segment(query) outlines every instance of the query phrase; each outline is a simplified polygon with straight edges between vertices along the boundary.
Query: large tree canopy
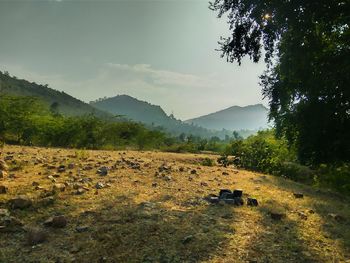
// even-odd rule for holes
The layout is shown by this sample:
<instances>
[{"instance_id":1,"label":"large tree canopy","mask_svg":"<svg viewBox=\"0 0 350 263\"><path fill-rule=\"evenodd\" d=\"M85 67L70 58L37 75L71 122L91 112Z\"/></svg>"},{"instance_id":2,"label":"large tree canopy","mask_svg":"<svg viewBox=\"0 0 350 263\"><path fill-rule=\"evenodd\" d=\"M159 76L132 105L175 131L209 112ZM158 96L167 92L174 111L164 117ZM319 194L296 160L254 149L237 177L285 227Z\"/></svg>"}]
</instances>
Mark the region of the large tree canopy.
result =
<instances>
[{"instance_id":1,"label":"large tree canopy","mask_svg":"<svg viewBox=\"0 0 350 263\"><path fill-rule=\"evenodd\" d=\"M261 84L263 88L263 95L269 99L270 111L270 117L275 123L277 135L286 137L291 145L295 145L298 151L300 160L305 163L318 163L323 162L350 161L350 28L350 1L322 0L318 1L296 0L216 0L210 4L210 8L218 13L219 18L227 15L231 36L222 39L219 43L222 54L228 61L241 63L244 56L249 56L254 62L258 62L263 55L268 68L261 77Z\"/></svg>"}]
</instances>

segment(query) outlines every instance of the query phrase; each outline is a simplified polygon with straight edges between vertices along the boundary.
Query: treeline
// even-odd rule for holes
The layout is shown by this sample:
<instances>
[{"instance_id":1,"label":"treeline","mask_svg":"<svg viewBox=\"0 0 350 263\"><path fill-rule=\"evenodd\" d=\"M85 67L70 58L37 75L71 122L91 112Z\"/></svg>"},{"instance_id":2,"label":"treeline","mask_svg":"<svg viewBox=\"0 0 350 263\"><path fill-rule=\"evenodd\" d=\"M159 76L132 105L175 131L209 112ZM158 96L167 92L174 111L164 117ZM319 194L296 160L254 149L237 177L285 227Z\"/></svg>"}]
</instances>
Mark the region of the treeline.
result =
<instances>
[{"instance_id":1,"label":"treeline","mask_svg":"<svg viewBox=\"0 0 350 263\"><path fill-rule=\"evenodd\" d=\"M223 149L225 143L216 137L208 140L204 140L197 136L183 134L177 137L173 137L161 131L149 129L139 123L128 121L122 121L118 118L104 119L99 118L91 114L82 116L64 116L58 113L56 104L47 105L37 98L31 97L0 95L0 141L11 144L30 145L50 147L62 147L96 149L122 149L129 148L142 150L145 149L157 149L166 151L181 152L218 151Z\"/></svg>"},{"instance_id":2,"label":"treeline","mask_svg":"<svg viewBox=\"0 0 350 263\"><path fill-rule=\"evenodd\" d=\"M298 150L294 147L289 145L287 140L283 138L276 138L274 129L266 131L260 131L257 135L251 136L244 140L242 139L233 140L228 144L223 152L224 156L234 155L233 156L239 157L239 165L246 169L281 176L292 180L317 186L335 189L340 192L345 193L350 195L350 165L346 162L338 162L322 163L305 165L300 163L298 156Z\"/></svg>"}]
</instances>

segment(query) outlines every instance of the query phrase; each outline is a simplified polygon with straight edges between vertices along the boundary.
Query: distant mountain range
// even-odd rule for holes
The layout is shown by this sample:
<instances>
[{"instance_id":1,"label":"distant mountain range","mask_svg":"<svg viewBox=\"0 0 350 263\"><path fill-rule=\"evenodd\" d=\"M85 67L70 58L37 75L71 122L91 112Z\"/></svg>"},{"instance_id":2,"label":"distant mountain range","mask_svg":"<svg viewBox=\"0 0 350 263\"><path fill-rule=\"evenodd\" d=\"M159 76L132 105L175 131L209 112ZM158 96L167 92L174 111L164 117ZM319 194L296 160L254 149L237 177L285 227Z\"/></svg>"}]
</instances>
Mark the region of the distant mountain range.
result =
<instances>
[{"instance_id":1,"label":"distant mountain range","mask_svg":"<svg viewBox=\"0 0 350 263\"><path fill-rule=\"evenodd\" d=\"M46 85L41 85L21 79L18 79L0 71L0 93L4 94L20 96L30 96L39 98L49 106L54 103L58 104L57 105L57 109L61 114L71 116L77 116L87 114L94 114L99 117L110 118L111 114L107 113L95 108L90 105L67 94L50 88Z\"/></svg>"},{"instance_id":2,"label":"distant mountain range","mask_svg":"<svg viewBox=\"0 0 350 263\"><path fill-rule=\"evenodd\" d=\"M246 137L255 132L259 129L267 127L267 109L261 104L244 107L234 106L218 112L185 121L178 120L172 115L167 115L161 107L132 97L127 95L119 95L114 97L99 99L88 104L65 93L50 88L46 85L41 85L11 76L7 73L0 72L0 93L9 95L38 97L48 105L56 104L58 112L64 115L71 116L76 116L89 114L93 114L98 117L110 119L119 114L118 120L130 120L143 123L149 128L154 129L163 130L174 135L179 135L182 133L191 134L205 138L216 136L220 138L225 138L225 136L232 136L232 130L239 131L242 136Z\"/></svg>"},{"instance_id":3,"label":"distant mountain range","mask_svg":"<svg viewBox=\"0 0 350 263\"><path fill-rule=\"evenodd\" d=\"M233 106L223 110L213 113L192 119L186 121L186 123L194 124L208 129L221 130L221 129L234 130L239 130L243 129L250 130L254 130L263 129L268 127L268 109L261 104L255 104L257 105L244 106L246 107Z\"/></svg>"}]
</instances>

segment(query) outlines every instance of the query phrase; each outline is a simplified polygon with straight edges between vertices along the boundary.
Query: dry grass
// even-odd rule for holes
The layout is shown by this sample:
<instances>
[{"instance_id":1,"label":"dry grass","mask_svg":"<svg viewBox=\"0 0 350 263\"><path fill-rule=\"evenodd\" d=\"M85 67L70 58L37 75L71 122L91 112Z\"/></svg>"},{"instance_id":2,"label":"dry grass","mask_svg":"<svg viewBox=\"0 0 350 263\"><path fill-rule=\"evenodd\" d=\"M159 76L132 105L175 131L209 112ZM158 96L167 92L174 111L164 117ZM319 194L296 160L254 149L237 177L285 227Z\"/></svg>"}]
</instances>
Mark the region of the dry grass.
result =
<instances>
[{"instance_id":1,"label":"dry grass","mask_svg":"<svg viewBox=\"0 0 350 263\"><path fill-rule=\"evenodd\" d=\"M11 214L22 221L27 229L41 227L45 220L55 214L64 214L68 220L66 228L48 229L48 237L46 242L34 246L26 245L26 232L0 233L0 262L346 262L350 260L350 212L348 199L279 178L231 168L200 166L200 162L204 157L215 158L211 155L178 154L154 152L142 152L82 151L6 146L3 155L13 155L14 160L21 164L19 169L8 174L14 174L15 178L0 179L0 183L8 187L8 194L0 194L0 208L5 208L8 200L20 194L29 195L35 202L33 207L25 210L11 210ZM57 166L74 162L75 168L59 174L55 183L73 182L83 178L91 178L91 182L84 185L90 190L81 195L76 195L72 186L68 186L64 192L55 193L55 204L43 204L41 194L47 190L51 190L54 183L46 177L57 173L55 169L48 169L45 164ZM257 197L260 205L256 207L235 207L228 205L210 205L202 199L209 194L216 194L220 188L239 188L244 190L245 196ZM123 158L141 164L140 170L130 168L124 161L120 163L104 177L95 173L99 166L112 166ZM268 213L275 210L285 212L287 216L280 221L273 221ZM155 175L159 167L165 162L172 170ZM339 222L328 216L329 212L341 215L346 220ZM109 183L109 187L98 190L94 187L97 182ZM304 199L295 199L292 192L304 192ZM86 231L80 233L76 231L76 226L87 226ZM43 189L34 190L33 181L38 182ZM93 165L93 170L82 170L88 164ZM196 169L197 175L190 174L191 169ZM230 175L221 175L225 171ZM181 173L179 167L185 168Z\"/></svg>"}]
</instances>

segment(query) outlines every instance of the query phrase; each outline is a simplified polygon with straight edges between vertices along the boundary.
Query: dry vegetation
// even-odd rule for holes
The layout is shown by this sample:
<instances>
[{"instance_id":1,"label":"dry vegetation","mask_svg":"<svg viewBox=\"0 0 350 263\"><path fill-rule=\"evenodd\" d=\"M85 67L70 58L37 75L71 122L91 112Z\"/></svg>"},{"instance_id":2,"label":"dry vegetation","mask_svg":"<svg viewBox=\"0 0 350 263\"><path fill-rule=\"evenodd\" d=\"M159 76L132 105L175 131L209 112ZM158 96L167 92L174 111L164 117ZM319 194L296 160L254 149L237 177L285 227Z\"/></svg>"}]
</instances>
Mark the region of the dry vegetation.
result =
<instances>
[{"instance_id":1,"label":"dry vegetation","mask_svg":"<svg viewBox=\"0 0 350 263\"><path fill-rule=\"evenodd\" d=\"M0 180L0 184L6 187L6 193L0 194L0 221L7 209L12 217L0 227L0 262L350 262L350 213L349 200L332 192L314 189L277 177L217 166L208 167L199 164L204 157L215 159L214 155L177 154L154 152L140 152L84 151L6 146L1 154L9 166L7 174ZM243 189L245 201L248 196L256 197L259 202L259 207L237 206L220 203L210 204L202 198L210 194L217 194L219 189ZM34 202L25 209L15 209L9 205L9 201L19 195L26 195ZM43 226L45 220L56 215L64 215L68 225L58 228ZM270 213L277 211L286 215L280 220L273 220ZM110 168L104 177L96 172L102 165ZM304 198L294 198L294 192L303 192ZM60 165L66 166L58 171Z\"/></svg>"}]
</instances>

